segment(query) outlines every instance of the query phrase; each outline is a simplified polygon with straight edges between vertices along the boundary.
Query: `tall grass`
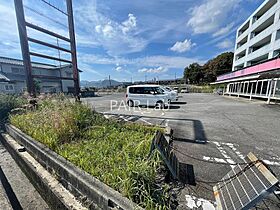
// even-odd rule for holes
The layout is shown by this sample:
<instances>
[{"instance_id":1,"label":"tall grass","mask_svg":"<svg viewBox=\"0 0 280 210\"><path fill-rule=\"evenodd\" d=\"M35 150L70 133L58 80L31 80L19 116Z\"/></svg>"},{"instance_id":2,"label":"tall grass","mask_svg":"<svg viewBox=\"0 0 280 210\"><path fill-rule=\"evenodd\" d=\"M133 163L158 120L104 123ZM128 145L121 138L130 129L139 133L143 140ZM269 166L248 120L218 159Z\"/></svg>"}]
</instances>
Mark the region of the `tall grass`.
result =
<instances>
[{"instance_id":1,"label":"tall grass","mask_svg":"<svg viewBox=\"0 0 280 210\"><path fill-rule=\"evenodd\" d=\"M159 171L162 167L162 161L156 153L151 159L147 159L152 139L155 132L158 128L147 127L142 125L120 123L105 118L101 115L92 111L87 106L80 104L72 103L67 100L48 100L41 103L38 110L30 111L20 115L14 115L10 117L11 123L23 131L44 144L79 167L113 188L140 205L146 209L170 209L169 198L166 188L158 184L157 179Z\"/></svg>"}]
</instances>

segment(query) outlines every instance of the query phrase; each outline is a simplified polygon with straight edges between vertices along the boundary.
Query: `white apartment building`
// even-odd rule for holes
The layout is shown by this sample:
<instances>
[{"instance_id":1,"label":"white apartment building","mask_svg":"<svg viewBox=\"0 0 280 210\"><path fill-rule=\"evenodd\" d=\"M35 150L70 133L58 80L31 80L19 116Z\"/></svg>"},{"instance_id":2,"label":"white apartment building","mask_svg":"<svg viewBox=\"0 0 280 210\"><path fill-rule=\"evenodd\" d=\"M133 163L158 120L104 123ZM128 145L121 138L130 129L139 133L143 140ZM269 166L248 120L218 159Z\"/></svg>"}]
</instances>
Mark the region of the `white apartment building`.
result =
<instances>
[{"instance_id":1,"label":"white apartment building","mask_svg":"<svg viewBox=\"0 0 280 210\"><path fill-rule=\"evenodd\" d=\"M58 66L45 64L36 62L32 62L32 69L33 77L38 83L40 90L40 92L45 93L59 93L57 92L72 93L74 90L74 86L72 66L68 65ZM26 75L24 67L22 60L4 57L0 57L0 93L13 94L18 94L23 93L26 89Z\"/></svg>"},{"instance_id":2,"label":"white apartment building","mask_svg":"<svg viewBox=\"0 0 280 210\"><path fill-rule=\"evenodd\" d=\"M273 58L279 54L280 50L280 0L266 0L237 30L236 39L235 54L234 61L233 70L238 70L255 64Z\"/></svg>"},{"instance_id":3,"label":"white apartment building","mask_svg":"<svg viewBox=\"0 0 280 210\"><path fill-rule=\"evenodd\" d=\"M271 100L280 100L280 19L280 0L265 0L259 7L238 29L236 35L235 53L234 58L232 72L222 75L217 77L217 81L213 84L225 84L224 92L229 95L249 97L250 99L255 98L266 98L269 104Z\"/></svg>"}]
</instances>

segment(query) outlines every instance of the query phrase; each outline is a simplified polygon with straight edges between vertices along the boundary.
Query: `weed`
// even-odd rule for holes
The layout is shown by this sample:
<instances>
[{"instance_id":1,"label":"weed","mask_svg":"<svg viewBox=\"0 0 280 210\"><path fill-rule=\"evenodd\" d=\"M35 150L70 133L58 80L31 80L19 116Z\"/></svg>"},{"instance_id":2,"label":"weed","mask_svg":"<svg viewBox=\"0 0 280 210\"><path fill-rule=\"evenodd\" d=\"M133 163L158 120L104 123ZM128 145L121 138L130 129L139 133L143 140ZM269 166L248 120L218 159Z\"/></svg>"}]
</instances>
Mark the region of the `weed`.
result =
<instances>
[{"instance_id":1,"label":"weed","mask_svg":"<svg viewBox=\"0 0 280 210\"><path fill-rule=\"evenodd\" d=\"M14 115L10 117L11 123L35 139L41 142L74 164L92 175L140 205L146 209L169 209L169 198L166 193L167 189L159 186L156 182L156 178L163 164L158 154L156 152L151 159L147 159L150 150L151 142L155 132L160 129L136 124L119 123L113 120L107 119L102 115L92 111L89 107L81 104L73 103L66 99L61 100L49 100L41 102L38 110L29 111L23 114Z\"/></svg>"}]
</instances>

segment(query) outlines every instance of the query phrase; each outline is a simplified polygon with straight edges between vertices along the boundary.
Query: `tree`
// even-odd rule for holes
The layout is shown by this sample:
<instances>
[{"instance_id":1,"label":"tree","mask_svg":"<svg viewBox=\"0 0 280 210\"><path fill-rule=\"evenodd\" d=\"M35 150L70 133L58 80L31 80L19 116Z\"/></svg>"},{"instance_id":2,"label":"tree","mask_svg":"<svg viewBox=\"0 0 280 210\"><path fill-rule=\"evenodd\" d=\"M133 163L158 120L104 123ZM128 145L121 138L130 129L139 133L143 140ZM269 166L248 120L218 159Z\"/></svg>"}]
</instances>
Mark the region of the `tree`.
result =
<instances>
[{"instance_id":1,"label":"tree","mask_svg":"<svg viewBox=\"0 0 280 210\"><path fill-rule=\"evenodd\" d=\"M36 93L36 94L40 94L41 88L41 82L39 80L35 79L34 80L34 85Z\"/></svg>"},{"instance_id":2,"label":"tree","mask_svg":"<svg viewBox=\"0 0 280 210\"><path fill-rule=\"evenodd\" d=\"M204 77L204 81L209 82L214 82L218 76L231 71L232 69L234 54L231 52L227 52L219 55L215 58L211 60L208 61L203 67Z\"/></svg>"},{"instance_id":3,"label":"tree","mask_svg":"<svg viewBox=\"0 0 280 210\"><path fill-rule=\"evenodd\" d=\"M193 84L198 84L202 82L203 77L202 66L201 66L197 63L193 63L191 64L187 67L185 68L184 73L184 78L187 82L188 79L190 83Z\"/></svg>"}]
</instances>

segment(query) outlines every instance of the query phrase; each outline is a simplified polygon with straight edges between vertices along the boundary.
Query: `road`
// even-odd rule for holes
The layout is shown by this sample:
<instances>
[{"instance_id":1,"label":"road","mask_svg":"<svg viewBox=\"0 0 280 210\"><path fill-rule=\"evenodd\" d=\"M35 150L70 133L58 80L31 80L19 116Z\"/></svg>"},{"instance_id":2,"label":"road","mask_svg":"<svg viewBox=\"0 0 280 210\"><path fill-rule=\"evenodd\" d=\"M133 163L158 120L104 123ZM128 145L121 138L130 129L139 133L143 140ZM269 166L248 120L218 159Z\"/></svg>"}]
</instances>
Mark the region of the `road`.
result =
<instances>
[{"instance_id":1,"label":"road","mask_svg":"<svg viewBox=\"0 0 280 210\"><path fill-rule=\"evenodd\" d=\"M267 105L262 101L252 101L242 98L226 97L210 94L185 94L181 96L178 102L172 103L169 109L162 111L144 107L140 107L131 108L124 106L124 94L112 94L93 98L83 99L83 102L87 104L97 111L105 114L109 116L116 116L127 121L158 125L167 125L174 129L174 137L175 135L174 147L178 150L177 154L180 161L194 166L195 175L196 179L210 182L219 180L233 168L229 163L242 163L244 158L249 152L253 152L257 157L265 161L272 169L276 176L280 178L280 105ZM194 207L191 203L199 201L207 206L209 203L208 209L212 209L213 200L214 200L212 189L213 184L197 183L197 187L192 187L188 186L183 189L179 197L180 205L183 209ZM270 209L280 209L271 204ZM204 162L206 160L214 163ZM219 163L226 163L227 165L221 164ZM195 159L189 157L195 157Z\"/></svg>"}]
</instances>

